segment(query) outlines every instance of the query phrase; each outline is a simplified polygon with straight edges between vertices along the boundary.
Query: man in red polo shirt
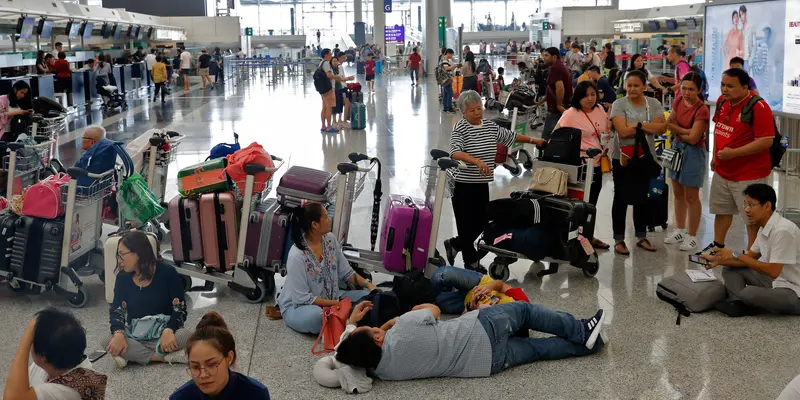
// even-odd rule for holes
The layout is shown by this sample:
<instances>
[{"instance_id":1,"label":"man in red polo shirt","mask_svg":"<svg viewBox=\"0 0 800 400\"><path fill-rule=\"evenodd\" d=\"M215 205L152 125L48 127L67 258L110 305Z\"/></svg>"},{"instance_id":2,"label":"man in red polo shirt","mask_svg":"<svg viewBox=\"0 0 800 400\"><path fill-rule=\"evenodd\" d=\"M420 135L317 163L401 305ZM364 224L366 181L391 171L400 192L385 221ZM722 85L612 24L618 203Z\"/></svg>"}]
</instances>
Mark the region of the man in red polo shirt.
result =
<instances>
[{"instance_id":1,"label":"man in red polo shirt","mask_svg":"<svg viewBox=\"0 0 800 400\"><path fill-rule=\"evenodd\" d=\"M573 90L572 85L573 80L572 75L567 67L561 60L560 54L558 49L554 47L546 48L542 53L542 57L544 61L549 67L546 86L545 100L547 104L547 114L543 128L542 138L546 140L549 139L558 121L563 113L570 103Z\"/></svg>"},{"instance_id":2,"label":"man in red polo shirt","mask_svg":"<svg viewBox=\"0 0 800 400\"><path fill-rule=\"evenodd\" d=\"M750 225L746 216L743 190L750 185L757 183L766 183L772 168L769 150L774 138L774 123L772 111L764 100L752 101L754 94L750 92L749 83L750 77L744 70L731 68L723 73L721 87L722 95L717 102L718 107L712 120L716 123L714 130L715 138L711 167L714 172L710 193L710 212L715 215L714 241L705 248L701 253L709 254L725 246L725 239L735 214L741 214L747 227L748 239L748 250L752 245L758 232L758 225ZM743 110L752 107L752 120L748 123L746 114L743 122Z\"/></svg>"}]
</instances>

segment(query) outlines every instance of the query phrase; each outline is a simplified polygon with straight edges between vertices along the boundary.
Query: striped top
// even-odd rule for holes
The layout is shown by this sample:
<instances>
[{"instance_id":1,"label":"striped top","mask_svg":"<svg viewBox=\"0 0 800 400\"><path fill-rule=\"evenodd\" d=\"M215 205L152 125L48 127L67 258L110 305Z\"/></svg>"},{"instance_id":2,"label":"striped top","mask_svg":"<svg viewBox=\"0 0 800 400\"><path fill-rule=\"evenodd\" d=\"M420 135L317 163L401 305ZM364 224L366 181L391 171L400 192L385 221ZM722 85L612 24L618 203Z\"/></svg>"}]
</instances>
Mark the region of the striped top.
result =
<instances>
[{"instance_id":1,"label":"striped top","mask_svg":"<svg viewBox=\"0 0 800 400\"><path fill-rule=\"evenodd\" d=\"M493 172L496 166L495 159L498 143L509 147L515 142L516 133L506 129L487 119L482 119L481 125L472 125L463 117L454 127L451 137L450 146L450 156L457 152L464 152L471 156L482 160ZM493 174L486 176L481 174L479 168L471 163L467 168L457 170L454 177L455 181L465 183L479 183L490 182L494 180Z\"/></svg>"}]
</instances>

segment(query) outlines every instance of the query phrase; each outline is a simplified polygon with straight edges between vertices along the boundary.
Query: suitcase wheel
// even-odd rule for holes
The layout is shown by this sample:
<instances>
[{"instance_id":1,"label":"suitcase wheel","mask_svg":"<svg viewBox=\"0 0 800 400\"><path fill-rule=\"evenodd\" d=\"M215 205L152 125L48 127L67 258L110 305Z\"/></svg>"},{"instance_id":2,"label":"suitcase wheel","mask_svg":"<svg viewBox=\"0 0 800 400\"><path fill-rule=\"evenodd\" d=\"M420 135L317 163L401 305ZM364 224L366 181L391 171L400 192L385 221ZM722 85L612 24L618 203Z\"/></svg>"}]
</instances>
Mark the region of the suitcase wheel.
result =
<instances>
[{"instance_id":1,"label":"suitcase wheel","mask_svg":"<svg viewBox=\"0 0 800 400\"><path fill-rule=\"evenodd\" d=\"M71 306L75 308L81 308L85 306L88 301L89 296L84 287L78 287L78 292L70 297L68 301Z\"/></svg>"},{"instance_id":2,"label":"suitcase wheel","mask_svg":"<svg viewBox=\"0 0 800 400\"><path fill-rule=\"evenodd\" d=\"M599 265L598 261L593 263L588 263L582 268L583 272L584 275L589 278L594 277L599 270Z\"/></svg>"},{"instance_id":3,"label":"suitcase wheel","mask_svg":"<svg viewBox=\"0 0 800 400\"><path fill-rule=\"evenodd\" d=\"M267 288L265 282L261 281L258 281L254 290L245 296L248 302L253 303L261 303L265 299L267 292Z\"/></svg>"},{"instance_id":4,"label":"suitcase wheel","mask_svg":"<svg viewBox=\"0 0 800 400\"><path fill-rule=\"evenodd\" d=\"M489 267L489 275L494 279L504 281L508 280L510 275L510 271L508 265L492 262Z\"/></svg>"}]
</instances>

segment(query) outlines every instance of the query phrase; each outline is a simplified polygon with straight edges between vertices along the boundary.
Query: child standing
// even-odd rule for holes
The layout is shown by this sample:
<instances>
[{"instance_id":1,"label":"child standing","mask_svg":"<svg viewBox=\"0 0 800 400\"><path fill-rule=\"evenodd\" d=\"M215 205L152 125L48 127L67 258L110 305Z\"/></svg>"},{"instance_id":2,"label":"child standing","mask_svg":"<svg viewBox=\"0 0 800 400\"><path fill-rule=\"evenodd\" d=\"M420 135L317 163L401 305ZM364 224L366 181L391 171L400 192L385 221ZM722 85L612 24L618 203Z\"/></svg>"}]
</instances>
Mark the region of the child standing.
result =
<instances>
[{"instance_id":1,"label":"child standing","mask_svg":"<svg viewBox=\"0 0 800 400\"><path fill-rule=\"evenodd\" d=\"M165 101L166 90L164 86L167 80L167 68L163 61L164 61L163 57L157 55L155 62L152 67L152 73L153 81L155 84L155 91L153 101L155 101L160 91L161 94L161 102L164 103Z\"/></svg>"},{"instance_id":2,"label":"child standing","mask_svg":"<svg viewBox=\"0 0 800 400\"><path fill-rule=\"evenodd\" d=\"M376 63L372 54L368 54L368 59L364 62L366 78L368 88L370 92L374 92L374 85L375 71Z\"/></svg>"}]
</instances>

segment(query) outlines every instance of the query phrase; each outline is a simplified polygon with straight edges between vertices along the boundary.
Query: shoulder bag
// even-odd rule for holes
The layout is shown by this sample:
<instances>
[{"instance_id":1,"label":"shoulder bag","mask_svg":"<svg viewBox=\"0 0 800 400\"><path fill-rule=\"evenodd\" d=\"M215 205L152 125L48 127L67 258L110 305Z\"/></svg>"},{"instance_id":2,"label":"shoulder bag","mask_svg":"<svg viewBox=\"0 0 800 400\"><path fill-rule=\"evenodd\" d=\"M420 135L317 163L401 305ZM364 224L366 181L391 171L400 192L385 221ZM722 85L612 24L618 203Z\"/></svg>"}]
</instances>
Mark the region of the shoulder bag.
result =
<instances>
[{"instance_id":1,"label":"shoulder bag","mask_svg":"<svg viewBox=\"0 0 800 400\"><path fill-rule=\"evenodd\" d=\"M344 331L352 309L352 303L350 299L346 297L339 301L339 303L333 306L324 307L322 313L322 320L323 318L322 328L317 339L312 347L312 354L317 355L334 351L335 346L338 345L341 335ZM318 350L317 347L321 339L323 342L323 347Z\"/></svg>"},{"instance_id":2,"label":"shoulder bag","mask_svg":"<svg viewBox=\"0 0 800 400\"><path fill-rule=\"evenodd\" d=\"M664 168L668 168L674 172L679 172L681 169L683 161L683 151L677 147L675 143L671 149L664 149L661 156L662 160L661 164ZM697 107L693 115L688 129L692 129L697 113L701 107L705 107L701 103L700 107ZM673 140L676 135L673 134ZM677 125L677 117L675 121ZM673 106L673 111L676 109Z\"/></svg>"},{"instance_id":3,"label":"shoulder bag","mask_svg":"<svg viewBox=\"0 0 800 400\"><path fill-rule=\"evenodd\" d=\"M568 174L564 171L550 167L542 167L535 170L529 189L535 191L548 193L559 196L565 196L567 192Z\"/></svg>"}]
</instances>

